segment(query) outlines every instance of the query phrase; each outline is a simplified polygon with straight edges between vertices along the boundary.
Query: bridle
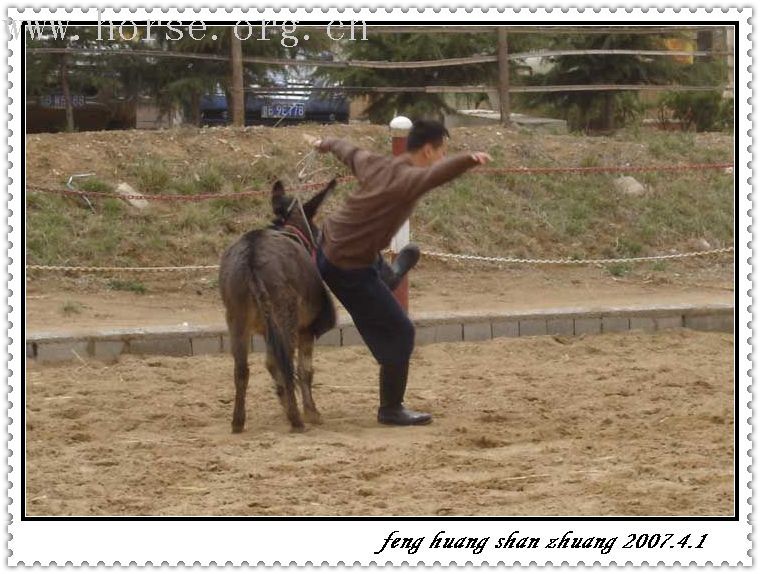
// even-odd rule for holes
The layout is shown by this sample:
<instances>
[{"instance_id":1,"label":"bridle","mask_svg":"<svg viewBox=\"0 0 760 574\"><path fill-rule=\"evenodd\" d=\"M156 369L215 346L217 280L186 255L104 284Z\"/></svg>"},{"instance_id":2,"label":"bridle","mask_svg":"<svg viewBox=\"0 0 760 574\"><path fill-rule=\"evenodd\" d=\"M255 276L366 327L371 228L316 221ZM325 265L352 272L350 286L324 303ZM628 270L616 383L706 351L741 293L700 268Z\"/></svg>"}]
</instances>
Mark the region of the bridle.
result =
<instances>
[{"instance_id":1,"label":"bridle","mask_svg":"<svg viewBox=\"0 0 760 574\"><path fill-rule=\"evenodd\" d=\"M317 244L309 222L305 214L302 203L299 198L295 197L287 210L285 219L288 220L294 207L298 207L304 221L308 230L308 238L297 226L290 224L284 224L278 232L293 239L304 247L314 260L316 257L316 248Z\"/></svg>"}]
</instances>

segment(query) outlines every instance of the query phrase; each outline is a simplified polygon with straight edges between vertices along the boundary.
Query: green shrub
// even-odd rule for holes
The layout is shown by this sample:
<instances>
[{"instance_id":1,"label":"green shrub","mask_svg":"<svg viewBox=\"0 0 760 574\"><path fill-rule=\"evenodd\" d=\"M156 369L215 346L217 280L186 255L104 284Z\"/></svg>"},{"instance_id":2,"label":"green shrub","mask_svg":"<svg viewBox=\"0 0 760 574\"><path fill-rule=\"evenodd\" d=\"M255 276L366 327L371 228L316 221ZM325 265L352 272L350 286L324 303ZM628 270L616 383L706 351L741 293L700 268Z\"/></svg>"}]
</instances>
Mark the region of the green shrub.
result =
<instances>
[{"instance_id":1,"label":"green shrub","mask_svg":"<svg viewBox=\"0 0 760 574\"><path fill-rule=\"evenodd\" d=\"M695 93L685 92L670 93L661 99L661 118L665 118L669 115L682 122L685 129L700 131L715 131L728 129L733 126L733 100L724 98L718 91L713 92L699 92Z\"/></svg>"}]
</instances>

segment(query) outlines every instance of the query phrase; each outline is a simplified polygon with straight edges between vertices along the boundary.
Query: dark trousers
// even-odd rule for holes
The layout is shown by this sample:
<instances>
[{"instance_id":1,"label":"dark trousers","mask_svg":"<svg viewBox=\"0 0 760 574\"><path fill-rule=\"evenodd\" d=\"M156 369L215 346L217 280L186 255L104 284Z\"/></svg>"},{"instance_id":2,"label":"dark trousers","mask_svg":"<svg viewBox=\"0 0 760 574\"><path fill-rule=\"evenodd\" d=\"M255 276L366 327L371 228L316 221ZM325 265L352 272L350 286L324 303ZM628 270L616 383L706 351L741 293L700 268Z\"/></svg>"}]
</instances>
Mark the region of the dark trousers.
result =
<instances>
[{"instance_id":1,"label":"dark trousers","mask_svg":"<svg viewBox=\"0 0 760 574\"><path fill-rule=\"evenodd\" d=\"M378 363L382 365L393 365L407 363L411 356L414 346L415 329L412 323L380 276L387 276L387 265L380 256L374 266L348 270L337 267L328 260L320 248L317 254L317 265L324 281L351 316L360 334Z\"/></svg>"}]
</instances>

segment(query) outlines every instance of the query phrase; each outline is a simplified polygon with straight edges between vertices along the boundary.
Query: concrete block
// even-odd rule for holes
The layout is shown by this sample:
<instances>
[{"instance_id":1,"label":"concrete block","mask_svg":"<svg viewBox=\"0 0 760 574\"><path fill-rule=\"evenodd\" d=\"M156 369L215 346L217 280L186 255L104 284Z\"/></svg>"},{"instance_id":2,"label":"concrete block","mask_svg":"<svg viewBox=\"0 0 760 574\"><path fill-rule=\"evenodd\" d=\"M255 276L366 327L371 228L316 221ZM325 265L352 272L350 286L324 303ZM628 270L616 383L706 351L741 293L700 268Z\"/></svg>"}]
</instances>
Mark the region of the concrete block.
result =
<instances>
[{"instance_id":1,"label":"concrete block","mask_svg":"<svg viewBox=\"0 0 760 574\"><path fill-rule=\"evenodd\" d=\"M127 349L127 345L125 341L121 340L95 340L94 343L93 354L96 359L107 361L114 361L120 357Z\"/></svg>"},{"instance_id":2,"label":"concrete block","mask_svg":"<svg viewBox=\"0 0 760 574\"><path fill-rule=\"evenodd\" d=\"M202 336L192 337L191 341L192 353L195 356L199 355L216 354L221 353L221 336L213 336L206 335Z\"/></svg>"},{"instance_id":3,"label":"concrete block","mask_svg":"<svg viewBox=\"0 0 760 574\"><path fill-rule=\"evenodd\" d=\"M436 326L427 325L425 326L420 326L416 327L415 332L415 344L420 345L430 344L435 342L436 338Z\"/></svg>"},{"instance_id":4,"label":"concrete block","mask_svg":"<svg viewBox=\"0 0 760 574\"><path fill-rule=\"evenodd\" d=\"M88 341L79 339L72 339L74 340L62 342L38 342L36 358L41 362L57 362L75 360L77 355L82 358L89 356L88 347Z\"/></svg>"},{"instance_id":5,"label":"concrete block","mask_svg":"<svg viewBox=\"0 0 760 574\"><path fill-rule=\"evenodd\" d=\"M597 334L601 333L602 323L601 317L586 317L582 318L576 318L574 321L575 335L587 334Z\"/></svg>"},{"instance_id":6,"label":"concrete block","mask_svg":"<svg viewBox=\"0 0 760 574\"><path fill-rule=\"evenodd\" d=\"M479 341L490 340L492 337L492 329L490 321L485 322L471 323L465 323L463 326L463 335L464 341Z\"/></svg>"},{"instance_id":7,"label":"concrete block","mask_svg":"<svg viewBox=\"0 0 760 574\"><path fill-rule=\"evenodd\" d=\"M266 342L263 336L257 334L252 336L251 341L251 352L262 353L266 352Z\"/></svg>"},{"instance_id":8,"label":"concrete block","mask_svg":"<svg viewBox=\"0 0 760 574\"><path fill-rule=\"evenodd\" d=\"M335 328L322 335L316 342L316 346L341 346L341 331L339 328Z\"/></svg>"},{"instance_id":9,"label":"concrete block","mask_svg":"<svg viewBox=\"0 0 760 574\"><path fill-rule=\"evenodd\" d=\"M646 332L652 332L656 330L656 324L654 318L650 317L630 317L630 330L642 330Z\"/></svg>"},{"instance_id":10,"label":"concrete block","mask_svg":"<svg viewBox=\"0 0 760 574\"><path fill-rule=\"evenodd\" d=\"M630 319L627 317L608 317L602 317L602 332L607 333L628 331L630 328Z\"/></svg>"},{"instance_id":11,"label":"concrete block","mask_svg":"<svg viewBox=\"0 0 760 574\"><path fill-rule=\"evenodd\" d=\"M129 351L134 354L151 355L184 356L192 356L192 348L189 336L176 336L174 337L154 337L135 339L130 341L129 346Z\"/></svg>"},{"instance_id":12,"label":"concrete block","mask_svg":"<svg viewBox=\"0 0 760 574\"><path fill-rule=\"evenodd\" d=\"M505 321L492 321L492 334L493 338L502 337L519 337L519 322L516 320L509 320Z\"/></svg>"},{"instance_id":13,"label":"concrete block","mask_svg":"<svg viewBox=\"0 0 760 574\"><path fill-rule=\"evenodd\" d=\"M27 343L26 346L26 357L29 358L35 358L35 345L32 343Z\"/></svg>"},{"instance_id":14,"label":"concrete block","mask_svg":"<svg viewBox=\"0 0 760 574\"><path fill-rule=\"evenodd\" d=\"M341 327L341 346L348 346L363 345L364 342L356 327L352 325L348 326Z\"/></svg>"},{"instance_id":15,"label":"concrete block","mask_svg":"<svg viewBox=\"0 0 760 574\"><path fill-rule=\"evenodd\" d=\"M263 337L255 335L251 337L249 344L249 353L254 352L263 352L266 350L266 346ZM221 335L221 353L226 354L231 353L229 334L225 333Z\"/></svg>"},{"instance_id":16,"label":"concrete block","mask_svg":"<svg viewBox=\"0 0 760 574\"><path fill-rule=\"evenodd\" d=\"M547 320L547 335L567 335L571 336L574 335L574 322L572 318L556 318Z\"/></svg>"},{"instance_id":17,"label":"concrete block","mask_svg":"<svg viewBox=\"0 0 760 574\"><path fill-rule=\"evenodd\" d=\"M440 324L435 327L436 331L435 338L436 342L461 342L463 339L463 328L461 323L453 323L449 324Z\"/></svg>"},{"instance_id":18,"label":"concrete block","mask_svg":"<svg viewBox=\"0 0 760 574\"><path fill-rule=\"evenodd\" d=\"M734 332L734 319L733 314L725 314L703 315L686 315L684 319L684 326L690 329L705 331L713 331L730 333Z\"/></svg>"},{"instance_id":19,"label":"concrete block","mask_svg":"<svg viewBox=\"0 0 760 574\"><path fill-rule=\"evenodd\" d=\"M547 335L547 323L546 319L521 319L519 322L519 337L528 336L532 336Z\"/></svg>"},{"instance_id":20,"label":"concrete block","mask_svg":"<svg viewBox=\"0 0 760 574\"><path fill-rule=\"evenodd\" d=\"M655 317L655 328L658 330L679 329L683 327L683 318L680 314L675 316Z\"/></svg>"}]
</instances>

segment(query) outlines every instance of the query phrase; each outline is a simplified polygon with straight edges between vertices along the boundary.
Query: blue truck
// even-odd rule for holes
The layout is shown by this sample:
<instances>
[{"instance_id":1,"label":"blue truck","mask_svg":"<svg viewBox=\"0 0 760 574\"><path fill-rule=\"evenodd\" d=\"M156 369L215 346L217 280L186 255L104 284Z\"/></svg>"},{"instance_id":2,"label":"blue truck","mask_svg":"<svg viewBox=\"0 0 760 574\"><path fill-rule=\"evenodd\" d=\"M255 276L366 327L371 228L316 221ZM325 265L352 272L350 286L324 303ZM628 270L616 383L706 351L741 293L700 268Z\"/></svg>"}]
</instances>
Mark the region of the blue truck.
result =
<instances>
[{"instance_id":1,"label":"blue truck","mask_svg":"<svg viewBox=\"0 0 760 574\"><path fill-rule=\"evenodd\" d=\"M245 125L270 125L297 124L305 121L323 123L349 123L349 103L346 97L313 93L307 96L294 95L290 93L281 95L274 93L270 95L246 94L245 103ZM231 121L231 114L228 109L227 99L224 94L205 95L201 101L201 125L211 126L228 125Z\"/></svg>"}]
</instances>

